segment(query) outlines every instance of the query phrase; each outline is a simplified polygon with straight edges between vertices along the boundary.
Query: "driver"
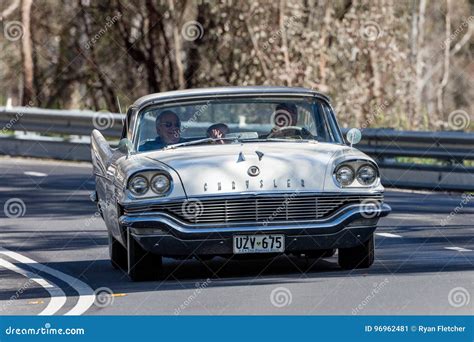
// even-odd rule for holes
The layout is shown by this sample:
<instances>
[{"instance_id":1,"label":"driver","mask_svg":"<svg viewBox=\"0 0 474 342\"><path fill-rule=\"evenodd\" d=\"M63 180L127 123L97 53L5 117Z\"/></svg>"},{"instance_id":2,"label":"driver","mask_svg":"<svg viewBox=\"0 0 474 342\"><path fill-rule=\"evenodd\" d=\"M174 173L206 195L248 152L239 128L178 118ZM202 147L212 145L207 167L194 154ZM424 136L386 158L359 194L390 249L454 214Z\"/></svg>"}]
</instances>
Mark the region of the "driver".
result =
<instances>
[{"instance_id":1,"label":"driver","mask_svg":"<svg viewBox=\"0 0 474 342\"><path fill-rule=\"evenodd\" d=\"M297 106L291 103L279 103L276 107L272 117L273 122L271 123L276 127L280 128L291 126L296 126L298 121Z\"/></svg>"},{"instance_id":2,"label":"driver","mask_svg":"<svg viewBox=\"0 0 474 342\"><path fill-rule=\"evenodd\" d=\"M292 103L280 103L275 107L275 111L272 115L272 121L273 127L270 133L265 136L260 137L263 138L285 138L290 137L302 139L314 139L314 137L305 127L301 127L297 126L298 120L298 113L297 106Z\"/></svg>"},{"instance_id":3,"label":"driver","mask_svg":"<svg viewBox=\"0 0 474 342\"><path fill-rule=\"evenodd\" d=\"M276 106L274 111L271 117L271 122L273 126L269 134L261 136L261 138L276 137L284 135L284 134L281 130L286 127L292 126L296 126L298 120L297 107L295 104L289 103L281 103Z\"/></svg>"},{"instance_id":4,"label":"driver","mask_svg":"<svg viewBox=\"0 0 474 342\"><path fill-rule=\"evenodd\" d=\"M154 140L147 141L140 146L139 151L147 151L160 149L168 145L172 144L176 144L182 142L181 136L181 122L177 114L170 110L165 110L158 115L155 121L157 136Z\"/></svg>"}]
</instances>

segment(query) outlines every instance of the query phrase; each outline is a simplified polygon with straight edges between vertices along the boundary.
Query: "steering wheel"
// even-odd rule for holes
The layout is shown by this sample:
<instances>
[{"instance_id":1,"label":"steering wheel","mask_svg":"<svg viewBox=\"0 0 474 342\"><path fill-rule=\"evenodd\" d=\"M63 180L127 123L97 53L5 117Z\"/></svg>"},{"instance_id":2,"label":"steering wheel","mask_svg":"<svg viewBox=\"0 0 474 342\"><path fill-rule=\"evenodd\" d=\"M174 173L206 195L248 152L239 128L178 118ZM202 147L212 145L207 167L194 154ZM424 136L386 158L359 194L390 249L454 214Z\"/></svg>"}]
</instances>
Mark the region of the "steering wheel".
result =
<instances>
[{"instance_id":1,"label":"steering wheel","mask_svg":"<svg viewBox=\"0 0 474 342\"><path fill-rule=\"evenodd\" d=\"M282 127L274 127L270 133L268 134L267 138L270 138L284 136L298 136L302 138L314 138L314 136L305 128L300 127L296 126L286 126ZM289 133L292 132L292 134Z\"/></svg>"}]
</instances>

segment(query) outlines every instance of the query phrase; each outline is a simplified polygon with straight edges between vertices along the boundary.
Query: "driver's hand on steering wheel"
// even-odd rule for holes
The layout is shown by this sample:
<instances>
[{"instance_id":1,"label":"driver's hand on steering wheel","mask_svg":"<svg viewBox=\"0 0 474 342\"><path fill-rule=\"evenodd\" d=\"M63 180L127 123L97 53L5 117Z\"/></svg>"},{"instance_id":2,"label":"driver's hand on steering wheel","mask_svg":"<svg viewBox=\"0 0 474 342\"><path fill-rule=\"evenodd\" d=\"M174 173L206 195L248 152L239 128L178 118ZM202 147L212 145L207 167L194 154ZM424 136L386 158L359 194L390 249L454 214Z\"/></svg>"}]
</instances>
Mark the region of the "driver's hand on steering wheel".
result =
<instances>
[{"instance_id":1,"label":"driver's hand on steering wheel","mask_svg":"<svg viewBox=\"0 0 474 342\"><path fill-rule=\"evenodd\" d=\"M309 138L313 138L313 136L307 129L303 127L293 126L286 126L280 127L276 126L275 128L274 126L268 136L269 138L274 137L290 137Z\"/></svg>"}]
</instances>

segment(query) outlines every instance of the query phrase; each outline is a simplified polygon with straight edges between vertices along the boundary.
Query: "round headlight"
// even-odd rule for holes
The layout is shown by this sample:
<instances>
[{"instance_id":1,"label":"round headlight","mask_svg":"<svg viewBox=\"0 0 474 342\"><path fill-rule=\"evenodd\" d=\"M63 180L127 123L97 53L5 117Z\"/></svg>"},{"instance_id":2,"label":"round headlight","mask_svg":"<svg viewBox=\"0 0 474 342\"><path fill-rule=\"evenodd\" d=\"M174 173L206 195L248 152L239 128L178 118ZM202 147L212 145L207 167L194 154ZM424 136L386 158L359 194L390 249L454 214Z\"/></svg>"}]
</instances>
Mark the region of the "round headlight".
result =
<instances>
[{"instance_id":1,"label":"round headlight","mask_svg":"<svg viewBox=\"0 0 474 342\"><path fill-rule=\"evenodd\" d=\"M129 188L132 193L136 195L143 195L148 191L149 187L148 180L143 176L137 175L130 180L129 184Z\"/></svg>"},{"instance_id":2,"label":"round headlight","mask_svg":"<svg viewBox=\"0 0 474 342\"><path fill-rule=\"evenodd\" d=\"M336 179L339 184L343 186L347 186L351 184L354 180L354 171L348 166L343 166L339 168L338 168L336 172Z\"/></svg>"},{"instance_id":3,"label":"round headlight","mask_svg":"<svg viewBox=\"0 0 474 342\"><path fill-rule=\"evenodd\" d=\"M162 194L166 192L170 189L170 179L166 176L162 174L157 174L159 175L154 176L151 181L151 187L154 192L158 194Z\"/></svg>"},{"instance_id":4,"label":"round headlight","mask_svg":"<svg viewBox=\"0 0 474 342\"><path fill-rule=\"evenodd\" d=\"M365 165L361 167L360 167L357 172L357 179L360 184L365 185L370 185L374 183L376 181L377 177L377 171L373 166L369 165Z\"/></svg>"}]
</instances>

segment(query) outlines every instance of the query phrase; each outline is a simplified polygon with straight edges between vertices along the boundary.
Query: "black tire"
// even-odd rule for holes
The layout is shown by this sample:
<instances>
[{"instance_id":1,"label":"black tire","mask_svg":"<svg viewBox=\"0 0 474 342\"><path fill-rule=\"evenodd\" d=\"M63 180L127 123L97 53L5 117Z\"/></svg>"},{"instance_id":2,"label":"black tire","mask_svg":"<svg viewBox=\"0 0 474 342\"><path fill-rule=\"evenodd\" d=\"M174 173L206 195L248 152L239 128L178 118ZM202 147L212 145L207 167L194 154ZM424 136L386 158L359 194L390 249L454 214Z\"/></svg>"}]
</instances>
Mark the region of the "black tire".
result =
<instances>
[{"instance_id":1,"label":"black tire","mask_svg":"<svg viewBox=\"0 0 474 342\"><path fill-rule=\"evenodd\" d=\"M327 258L331 257L335 254L336 250L334 249L325 249L323 250L317 250L311 251L304 253L308 258L314 259Z\"/></svg>"},{"instance_id":2,"label":"black tire","mask_svg":"<svg viewBox=\"0 0 474 342\"><path fill-rule=\"evenodd\" d=\"M116 269L120 269L126 272L128 266L127 255L127 251L125 247L119 242L110 234L109 235L108 241L109 247L109 254L112 266Z\"/></svg>"},{"instance_id":3,"label":"black tire","mask_svg":"<svg viewBox=\"0 0 474 342\"><path fill-rule=\"evenodd\" d=\"M369 268L373 264L374 260L374 237L372 233L370 237L365 243L358 246L351 248L340 248L338 252L338 262L341 268L346 269L358 269Z\"/></svg>"},{"instance_id":4,"label":"black tire","mask_svg":"<svg viewBox=\"0 0 474 342\"><path fill-rule=\"evenodd\" d=\"M334 256L334 255L336 251L336 249L329 249L325 250L322 256L324 258L329 258L333 256Z\"/></svg>"},{"instance_id":5,"label":"black tire","mask_svg":"<svg viewBox=\"0 0 474 342\"><path fill-rule=\"evenodd\" d=\"M128 258L128 275L132 281L146 281L155 280L159 279L161 273L162 265L162 257L158 255L150 253L145 250L136 242L134 238L129 235L128 238L128 246L127 250Z\"/></svg>"}]
</instances>

